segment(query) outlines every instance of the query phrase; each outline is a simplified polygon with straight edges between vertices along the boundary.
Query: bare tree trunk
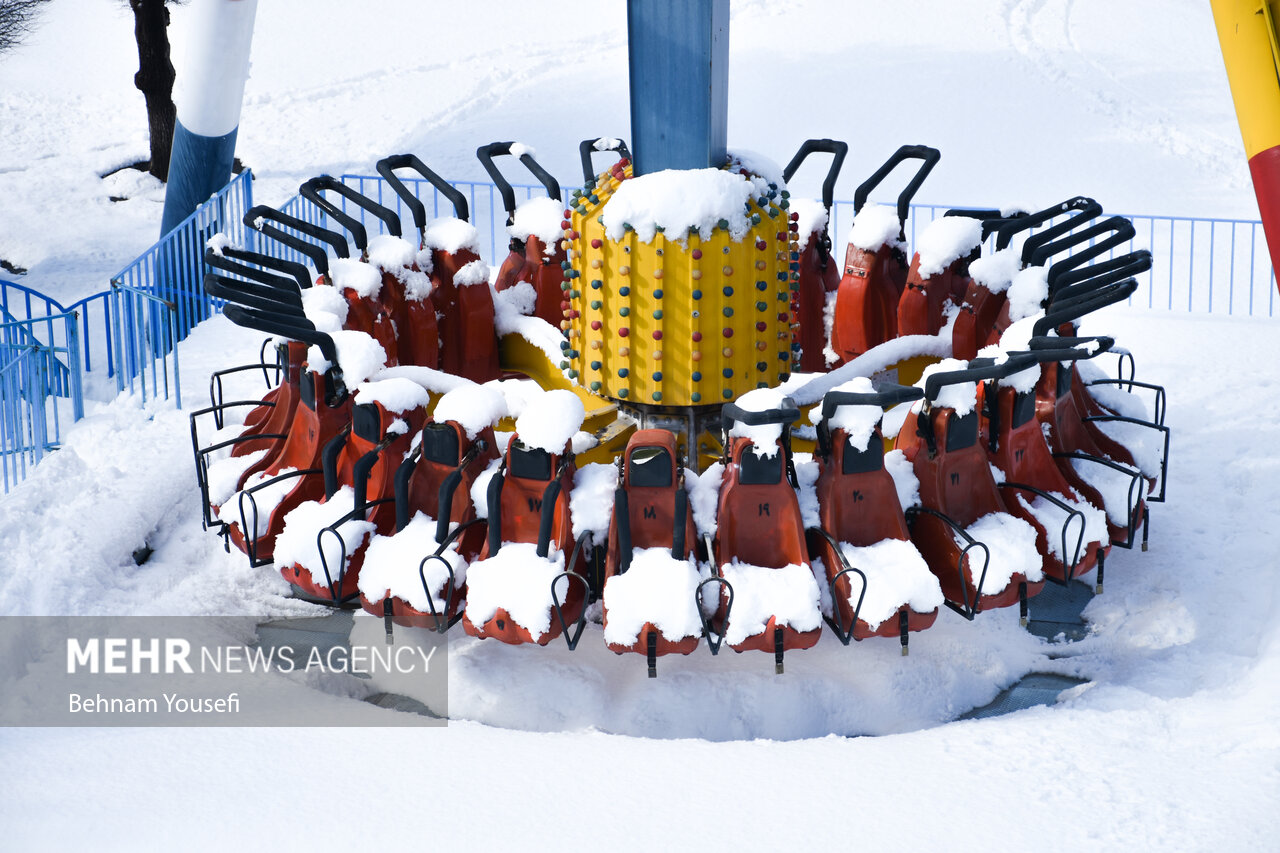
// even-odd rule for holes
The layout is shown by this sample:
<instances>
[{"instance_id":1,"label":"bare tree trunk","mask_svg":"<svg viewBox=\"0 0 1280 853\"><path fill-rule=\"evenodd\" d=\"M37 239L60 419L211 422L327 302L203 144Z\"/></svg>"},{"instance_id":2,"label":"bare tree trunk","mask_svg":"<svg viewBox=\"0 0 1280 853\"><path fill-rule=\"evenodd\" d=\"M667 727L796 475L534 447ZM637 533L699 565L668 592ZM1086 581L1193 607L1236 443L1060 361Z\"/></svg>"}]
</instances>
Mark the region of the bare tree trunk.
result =
<instances>
[{"instance_id":1,"label":"bare tree trunk","mask_svg":"<svg viewBox=\"0 0 1280 853\"><path fill-rule=\"evenodd\" d=\"M140 70L134 76L135 85L145 96L150 136L150 173L164 182L167 178L177 112L171 96L176 73L171 62L167 28L169 21L169 13L164 0L128 0L135 19L135 36L138 49Z\"/></svg>"}]
</instances>

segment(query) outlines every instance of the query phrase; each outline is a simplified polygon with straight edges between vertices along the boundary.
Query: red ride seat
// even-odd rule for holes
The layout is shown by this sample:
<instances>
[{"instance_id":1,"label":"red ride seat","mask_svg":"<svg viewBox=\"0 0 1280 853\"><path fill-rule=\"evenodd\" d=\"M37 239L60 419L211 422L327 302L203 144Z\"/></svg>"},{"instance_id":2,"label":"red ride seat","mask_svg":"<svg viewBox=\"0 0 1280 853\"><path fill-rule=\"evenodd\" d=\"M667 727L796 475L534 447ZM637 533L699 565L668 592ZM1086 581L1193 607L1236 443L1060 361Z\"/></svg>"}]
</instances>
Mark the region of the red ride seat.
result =
<instances>
[{"instance_id":1,"label":"red ride seat","mask_svg":"<svg viewBox=\"0 0 1280 853\"><path fill-rule=\"evenodd\" d=\"M749 395L770 391L764 388L723 407L725 424L779 423L773 456L757 454L754 439L742 436L730 437L726 451L726 463L719 490L714 554L716 566L732 587L736 573L743 575L739 581L761 582L760 592L749 592L741 588L734 590L734 604L728 611L724 637L734 651L755 650L773 652L780 673L784 650L809 648L817 642L821 631L821 618L815 597L812 614L806 607L810 581L814 596L818 591L809 565L802 515L790 475L790 450L785 428L799 413L788 397L776 408L757 412L747 408ZM767 587L782 582L797 588L786 590L787 601L759 601L758 610L744 611L745 604L782 591ZM751 567L788 574L762 574ZM799 629L788 623L796 619L802 620ZM800 574L792 576L790 567L796 567ZM735 570L734 562L747 565ZM735 628L735 617L744 628ZM787 608L784 613L770 607Z\"/></svg>"},{"instance_id":2,"label":"red ride seat","mask_svg":"<svg viewBox=\"0 0 1280 853\"><path fill-rule=\"evenodd\" d=\"M896 239L879 240L879 234L862 248L849 242L834 310L831 345L843 364L898 334L898 305L907 280L908 260L900 245L905 239L905 225L911 199L940 158L940 152L926 146L903 146L855 191L855 230L870 193L898 164L908 159L919 159L923 163L899 196L896 209L899 227Z\"/></svg>"},{"instance_id":3,"label":"red ride seat","mask_svg":"<svg viewBox=\"0 0 1280 853\"><path fill-rule=\"evenodd\" d=\"M850 444L848 433L842 428L830 429L828 409L833 413L842 398L849 401L854 396L835 393L826 395L832 405L828 407L824 399L824 417L819 424L819 474L816 484L820 526L835 542L861 547L871 546L888 539L909 541L910 534L894 480L884 466L884 439L877 423L864 450L859 451ZM874 629L862 618L855 619L854 605L860 592L849 575L839 576L843 563L831 540L819 535L809 538L810 552L821 556L832 591L834 615L841 632L852 623L851 638L860 640L875 636L900 638L905 654L908 632L928 629L936 619L937 607L922 613L903 603L896 619L885 619ZM919 398L919 389L900 387L872 395L880 400L872 405L882 406Z\"/></svg>"},{"instance_id":4,"label":"red ride seat","mask_svg":"<svg viewBox=\"0 0 1280 853\"><path fill-rule=\"evenodd\" d=\"M440 370L481 383L498 378L500 373L492 296L487 283L488 268L481 263L475 230L468 223L469 209L465 196L413 155L405 154L384 158L376 168L412 213L422 249L430 250L431 309L440 316L437 327L435 313L429 322L413 325L411 334L415 339L430 338L438 341L437 357ZM453 205L455 218L444 217L433 220L429 229L425 206L394 172L402 168L410 168L417 172ZM460 277L459 273L470 264L477 264Z\"/></svg>"},{"instance_id":5,"label":"red ride seat","mask_svg":"<svg viewBox=\"0 0 1280 853\"><path fill-rule=\"evenodd\" d=\"M1003 472L1007 482L1057 495L1066 500L1100 509L1102 504L1091 504L1066 478L1053 456L1036 415L1037 396L1035 390L1022 392L1008 385L997 388L990 382L980 387L980 409L988 414L985 427L994 435L983 436L990 461ZM1037 528L1037 550L1042 554L1045 577L1063 584L1098 567L1097 585L1101 586L1104 561L1110 547L1109 541L1089 540L1085 535L1087 527L1084 516L1065 514L1062 528L1050 528L1041 524L1022 500L1033 501L1037 495L1011 486L1007 505L1011 514L1024 519ZM1038 359L1051 360L1055 357L1071 357L1060 349L1047 353L1035 353ZM1062 556L1055 555L1053 544Z\"/></svg>"},{"instance_id":6,"label":"red ride seat","mask_svg":"<svg viewBox=\"0 0 1280 853\"><path fill-rule=\"evenodd\" d=\"M653 658L668 654L689 654L698 646L701 632L671 638L651 621L643 622L632 643L609 642L610 580L629 571L634 550L655 548L667 549L674 561L684 561L696 546L697 535L684 486L675 433L660 429L638 430L629 440L623 455L619 485L615 498L609 534L604 587L604 623L608 648L616 653L631 652L649 655L651 672L655 672ZM671 596L683 596L691 606L695 606L695 587L668 590Z\"/></svg>"},{"instance_id":7,"label":"red ride seat","mask_svg":"<svg viewBox=\"0 0 1280 853\"><path fill-rule=\"evenodd\" d=\"M388 535L395 526L394 475L426 417L427 392L420 389L420 402L404 411L392 411L379 402L359 402L370 386L364 386L354 397L351 426L332 472L334 482L325 482L325 497L313 507L302 506L303 518L296 514L287 519L285 530L277 537L275 551L286 549L298 558L276 560L281 575L308 597L341 604L359 594L359 578L371 534ZM340 488L352 486L350 506L343 499L337 519L320 507L334 500ZM359 541L346 541L340 529L348 521L365 522L358 526ZM304 525L297 534L289 530L291 524ZM322 527L313 527L312 518L324 520ZM387 382L409 384L409 380L398 379ZM337 558L331 564L328 554Z\"/></svg>"},{"instance_id":8,"label":"red ride seat","mask_svg":"<svg viewBox=\"0 0 1280 853\"><path fill-rule=\"evenodd\" d=\"M478 521L470 490L478 477L499 454L492 426L485 427L469 440L466 431L457 421L450 420L442 423L430 422L423 427L418 448L400 465L395 478L396 533L401 533L419 513L434 521L430 550L423 550L422 558L456 541L452 548L467 564L479 555L485 539L485 526ZM443 610L433 615L430 602L424 607L415 607L388 586L389 574L379 571L377 584L370 583L367 574L361 578L361 604L366 611L376 616L390 616L397 625L441 630L457 620L465 600L465 583L457 583L442 595ZM410 584L422 583L424 574L421 563L411 566ZM423 595L435 598L439 589L423 589Z\"/></svg>"},{"instance_id":9,"label":"red ride seat","mask_svg":"<svg viewBox=\"0 0 1280 853\"><path fill-rule=\"evenodd\" d=\"M509 644L536 643L543 646L562 634L563 629L552 607L547 608L548 627L534 636L534 631L514 618L510 607L499 604L478 623L473 618L472 581L485 561L493 558L513 543L538 546L536 557L546 560L553 550L564 556L565 570L583 576L586 556L575 548L569 505L569 498L576 466L568 443L558 455L524 444L517 434L508 447L503 465L489 483L487 537L480 555L480 561L469 569L469 595L463 621L467 634L482 638L494 638ZM566 624L577 621L586 605L586 585L570 582L560 609Z\"/></svg>"},{"instance_id":10,"label":"red ride seat","mask_svg":"<svg viewBox=\"0 0 1280 853\"><path fill-rule=\"evenodd\" d=\"M949 407L934 405L908 415L898 435L896 445L912 463L919 482L922 511L909 519L912 539L939 580L948 605L970 619L982 610L1019 604L1025 620L1027 599L1043 589L1043 580L1029 581L1026 569L1009 571L1009 581L1000 589L979 594L979 585L988 562L956 543L956 536L979 520L997 513L1010 517L994 481L986 453L979 441L979 412L976 408L961 416ZM1002 375L1005 365L984 365L950 373L935 374L926 381L926 399L937 400L937 386L970 382Z\"/></svg>"}]
</instances>

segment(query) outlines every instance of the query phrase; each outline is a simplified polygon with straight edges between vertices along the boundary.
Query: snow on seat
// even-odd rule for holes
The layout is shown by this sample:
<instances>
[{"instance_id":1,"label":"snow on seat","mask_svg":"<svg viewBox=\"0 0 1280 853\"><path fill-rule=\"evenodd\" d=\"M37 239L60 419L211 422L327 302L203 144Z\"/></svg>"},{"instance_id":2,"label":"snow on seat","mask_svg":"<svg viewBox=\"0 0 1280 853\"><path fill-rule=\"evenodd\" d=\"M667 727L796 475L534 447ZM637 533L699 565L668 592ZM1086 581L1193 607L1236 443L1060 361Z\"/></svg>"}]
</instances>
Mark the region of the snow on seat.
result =
<instances>
[{"instance_id":1,"label":"snow on seat","mask_svg":"<svg viewBox=\"0 0 1280 853\"><path fill-rule=\"evenodd\" d=\"M697 585L709 575L700 573L690 558L696 546L696 530L684 473L679 468L676 435L664 429L638 430L628 442L621 461L622 472L620 483L615 466L609 466L618 491L608 496L609 519L603 597L606 641L611 651L647 654L651 675L656 675L654 658L671 653L689 654L696 648L702 629L695 601ZM577 484L574 497L576 502L583 485ZM575 508L575 526L579 515ZM635 562L642 553L642 563Z\"/></svg>"},{"instance_id":2,"label":"snow on seat","mask_svg":"<svg viewBox=\"0 0 1280 853\"><path fill-rule=\"evenodd\" d=\"M303 571L309 572L315 584L323 583L335 595L344 585L352 560L376 525L361 518L348 518L335 528L337 536L320 532L351 514L355 508L355 490L350 485L341 487L330 498L320 501L305 501L284 517L284 528L275 541L274 559L283 572L293 571L296 575Z\"/></svg>"},{"instance_id":3,"label":"snow on seat","mask_svg":"<svg viewBox=\"0 0 1280 853\"><path fill-rule=\"evenodd\" d=\"M467 582L467 561L453 545L440 553L440 559L427 559L439 549L435 538L437 524L435 519L419 510L404 528L389 536L375 536L369 544L358 581L362 600L376 603L380 612L383 601L391 599L393 621L406 626L439 629L440 623L431 613L439 614L447 624L449 611L458 607L457 594Z\"/></svg>"},{"instance_id":4,"label":"snow on seat","mask_svg":"<svg viewBox=\"0 0 1280 853\"><path fill-rule=\"evenodd\" d=\"M605 612L604 637L610 649L616 651L643 651L641 633L648 625L658 631L663 639L674 644L691 637L692 644L684 644L695 648L703 630L695 596L698 585L710 575L706 569L699 570L691 556L683 560L674 558L669 547L636 548L626 572L610 576L605 583L603 595Z\"/></svg>"},{"instance_id":5,"label":"snow on seat","mask_svg":"<svg viewBox=\"0 0 1280 853\"><path fill-rule=\"evenodd\" d=\"M897 309L898 335L935 335L943 328L945 318L944 305L961 301L969 286L968 260L981 245L982 227L980 220L958 216L945 216L930 223L919 236L917 254L913 260Z\"/></svg>"},{"instance_id":6,"label":"snow on seat","mask_svg":"<svg viewBox=\"0 0 1280 853\"><path fill-rule=\"evenodd\" d=\"M976 381L1002 377L1017 365L988 359L967 363L949 359L927 368L919 384L925 387L925 399L915 403L897 438L897 445L911 461L919 483L921 507L909 516L912 540L938 579L949 606L971 619L979 610L1020 604L1025 618L1026 601L1043 587L1042 561L1036 546L1036 530L1027 522L1010 515L996 485L980 434ZM995 537L990 543L978 534Z\"/></svg>"},{"instance_id":7,"label":"snow on seat","mask_svg":"<svg viewBox=\"0 0 1280 853\"><path fill-rule=\"evenodd\" d=\"M570 391L554 390L534 398L516 420L516 434L507 447L503 465L488 480L485 506L488 519L487 538L479 561L470 566L464 629L473 636L495 638L510 644L532 642L544 644L563 633L559 618L553 618L555 606L550 580L565 571L566 555L590 536L585 533L575 541L570 503L576 469L570 444L586 417L582 401ZM576 558L567 570L579 578L562 580L557 587L565 623L577 622L585 610L587 587L585 576L586 553L576 548ZM472 586L478 576L484 593L476 600ZM510 584L511 608L505 607L504 584ZM546 608L546 614L534 615L536 601Z\"/></svg>"},{"instance_id":8,"label":"snow on seat","mask_svg":"<svg viewBox=\"0 0 1280 853\"><path fill-rule=\"evenodd\" d=\"M1036 531L1029 523L1006 512L993 512L983 516L965 527L965 533L985 546L988 556L983 575L983 563L970 556L965 562L968 581L983 596L997 595L1008 588L1019 575L1029 583L1041 582L1043 578L1040 553L1036 550ZM969 543L957 533L952 535L956 547L962 549Z\"/></svg>"},{"instance_id":9,"label":"snow on seat","mask_svg":"<svg viewBox=\"0 0 1280 853\"><path fill-rule=\"evenodd\" d=\"M792 563L781 567L755 565L741 561L735 556L728 562L721 562L722 576L733 586L733 604L725 634L725 642L738 651L749 649L774 650L774 630L783 630L790 648L805 648L815 643L822 624L819 587L808 563ZM806 642L811 634L813 642Z\"/></svg>"},{"instance_id":10,"label":"snow on seat","mask_svg":"<svg viewBox=\"0 0 1280 853\"><path fill-rule=\"evenodd\" d=\"M565 554L557 548L551 549L545 557L537 554L537 543L521 542L504 542L496 554L473 563L467 571L466 619L469 633L473 633L469 626L481 626L484 630L483 636L492 636L510 643L529 642L544 645L559 635L559 625L554 625L554 604L551 593L552 582L565 568Z\"/></svg>"},{"instance_id":11,"label":"snow on seat","mask_svg":"<svg viewBox=\"0 0 1280 853\"><path fill-rule=\"evenodd\" d=\"M715 555L720 574L734 591L722 637L736 651L753 650L772 651L780 672L784 650L809 648L817 642L821 630L820 594L808 560L801 507L786 472L791 450L786 427L799 415L793 402L775 389L752 390L722 410L730 434L718 499ZM745 585L740 595L737 583Z\"/></svg>"},{"instance_id":12,"label":"snow on seat","mask_svg":"<svg viewBox=\"0 0 1280 853\"><path fill-rule=\"evenodd\" d=\"M812 500L815 509L806 512L806 526L819 529L809 536L810 551L820 556L833 603L824 603L843 642L875 636L899 636L905 653L908 632L927 629L935 620L942 596L939 584L910 540L904 511L915 499L901 500L897 482L886 468L881 423L884 407L919 397L919 390L890 385L877 392L868 379L859 376L827 392L821 406L815 407L810 416L818 429L818 452L815 462L803 463L797 453L796 464L802 510ZM904 476L915 480L909 468ZM908 492L918 493L917 483Z\"/></svg>"},{"instance_id":13,"label":"snow on seat","mask_svg":"<svg viewBox=\"0 0 1280 853\"><path fill-rule=\"evenodd\" d=\"M840 542L841 551L849 565L859 568L866 575L866 589L858 615L870 635L877 635L883 624L894 634L898 633L898 626L888 623L906 607L910 614L935 615L944 600L939 583L914 545L908 540L886 538L872 545L858 546ZM857 607L861 585L852 583L846 600L851 609Z\"/></svg>"},{"instance_id":14,"label":"snow on seat","mask_svg":"<svg viewBox=\"0 0 1280 853\"><path fill-rule=\"evenodd\" d=\"M209 502L212 507L220 507L233 497L239 489L243 476L248 470L267 456L270 450L262 449L240 456L229 456L216 460L209 464L205 475Z\"/></svg>"}]
</instances>

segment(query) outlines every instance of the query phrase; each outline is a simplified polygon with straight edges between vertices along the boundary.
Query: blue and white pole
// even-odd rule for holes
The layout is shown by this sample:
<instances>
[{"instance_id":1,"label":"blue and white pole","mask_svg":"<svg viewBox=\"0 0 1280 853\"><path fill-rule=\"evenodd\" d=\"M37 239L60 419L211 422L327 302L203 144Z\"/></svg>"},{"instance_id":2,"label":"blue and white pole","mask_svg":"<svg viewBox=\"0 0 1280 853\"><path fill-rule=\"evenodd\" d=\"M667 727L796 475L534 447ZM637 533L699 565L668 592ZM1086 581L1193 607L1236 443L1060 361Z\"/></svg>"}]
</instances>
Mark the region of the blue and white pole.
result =
<instances>
[{"instance_id":1,"label":"blue and white pole","mask_svg":"<svg viewBox=\"0 0 1280 853\"><path fill-rule=\"evenodd\" d=\"M162 221L161 237L175 227L229 181L245 84L248 74L250 52L257 0L192 0L188 13L193 37L176 79L176 121Z\"/></svg>"}]
</instances>

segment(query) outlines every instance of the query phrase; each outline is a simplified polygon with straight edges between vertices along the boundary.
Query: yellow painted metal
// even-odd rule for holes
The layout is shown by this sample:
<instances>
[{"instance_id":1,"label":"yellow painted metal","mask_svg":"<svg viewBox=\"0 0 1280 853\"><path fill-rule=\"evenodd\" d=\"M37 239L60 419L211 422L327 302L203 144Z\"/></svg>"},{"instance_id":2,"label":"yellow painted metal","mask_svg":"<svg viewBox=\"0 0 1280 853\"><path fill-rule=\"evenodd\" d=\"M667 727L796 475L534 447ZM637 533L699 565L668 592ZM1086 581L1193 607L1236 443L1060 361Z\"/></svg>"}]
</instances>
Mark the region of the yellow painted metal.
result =
<instances>
[{"instance_id":1,"label":"yellow painted metal","mask_svg":"<svg viewBox=\"0 0 1280 853\"><path fill-rule=\"evenodd\" d=\"M609 239L599 213L621 182L604 172L586 195L575 198L565 243L570 265L566 280L569 307L563 327L569 334L571 376L603 396L640 405L681 406L720 405L758 387L776 385L790 375L793 333L789 311L794 246L784 207L767 198L754 199L747 207L755 226L738 241L720 227L705 241L695 232L679 236L659 233L645 243L630 229L617 240Z\"/></svg>"},{"instance_id":2,"label":"yellow painted metal","mask_svg":"<svg viewBox=\"0 0 1280 853\"><path fill-rule=\"evenodd\" d=\"M1280 42L1275 27L1276 10L1272 5L1276 0L1210 0L1217 31L1247 156L1250 160L1257 154L1280 144Z\"/></svg>"}]
</instances>

